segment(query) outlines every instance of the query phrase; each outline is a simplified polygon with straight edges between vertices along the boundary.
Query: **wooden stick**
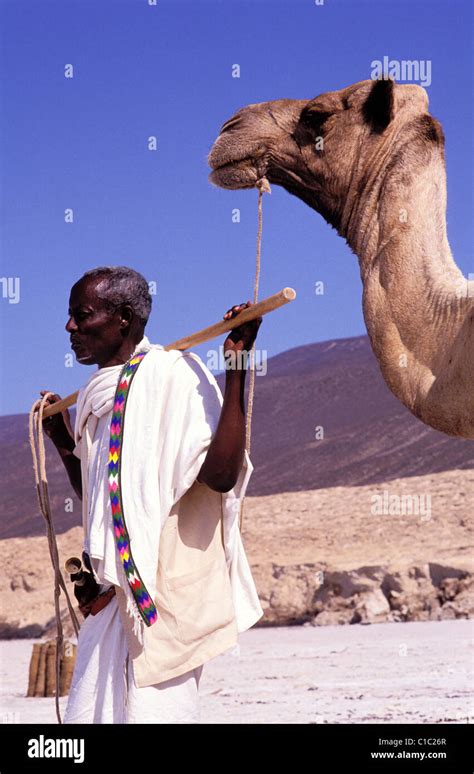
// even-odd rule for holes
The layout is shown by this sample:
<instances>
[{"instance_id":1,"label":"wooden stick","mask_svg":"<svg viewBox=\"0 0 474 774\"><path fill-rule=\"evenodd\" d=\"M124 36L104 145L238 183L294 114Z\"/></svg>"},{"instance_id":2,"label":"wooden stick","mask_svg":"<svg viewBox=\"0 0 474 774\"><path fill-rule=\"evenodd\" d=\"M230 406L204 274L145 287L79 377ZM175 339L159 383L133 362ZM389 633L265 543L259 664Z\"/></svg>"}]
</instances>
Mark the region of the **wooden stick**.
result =
<instances>
[{"instance_id":1,"label":"wooden stick","mask_svg":"<svg viewBox=\"0 0 474 774\"><path fill-rule=\"evenodd\" d=\"M296 291L288 286L277 293L245 309L234 318L229 320L223 320L186 337L173 342L164 347L165 351L174 350L185 350L212 339L258 317L266 314L296 299ZM43 414L44 418L54 415L68 408L77 402L78 391L45 408Z\"/></svg>"}]
</instances>

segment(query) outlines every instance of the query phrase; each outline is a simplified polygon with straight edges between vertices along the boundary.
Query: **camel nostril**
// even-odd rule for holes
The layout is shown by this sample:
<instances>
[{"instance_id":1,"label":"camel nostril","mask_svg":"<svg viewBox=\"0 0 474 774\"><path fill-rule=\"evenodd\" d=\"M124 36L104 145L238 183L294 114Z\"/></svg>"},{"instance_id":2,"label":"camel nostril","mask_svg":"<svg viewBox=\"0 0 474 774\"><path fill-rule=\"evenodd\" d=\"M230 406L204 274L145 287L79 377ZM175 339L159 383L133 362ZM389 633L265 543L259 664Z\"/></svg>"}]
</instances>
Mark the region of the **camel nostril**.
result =
<instances>
[{"instance_id":1,"label":"camel nostril","mask_svg":"<svg viewBox=\"0 0 474 774\"><path fill-rule=\"evenodd\" d=\"M233 117L223 124L223 125L220 130L220 134L222 134L230 129L234 126L240 121L240 117L236 116Z\"/></svg>"}]
</instances>

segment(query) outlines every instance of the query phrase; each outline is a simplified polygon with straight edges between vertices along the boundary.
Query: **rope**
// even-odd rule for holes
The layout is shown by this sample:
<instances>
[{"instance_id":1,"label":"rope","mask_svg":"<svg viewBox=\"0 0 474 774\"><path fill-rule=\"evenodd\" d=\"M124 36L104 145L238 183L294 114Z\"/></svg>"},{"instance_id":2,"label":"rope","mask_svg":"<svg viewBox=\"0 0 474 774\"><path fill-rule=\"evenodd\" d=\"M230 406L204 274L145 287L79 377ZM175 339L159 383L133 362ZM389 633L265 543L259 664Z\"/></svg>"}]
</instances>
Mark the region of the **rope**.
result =
<instances>
[{"instance_id":1,"label":"rope","mask_svg":"<svg viewBox=\"0 0 474 774\"><path fill-rule=\"evenodd\" d=\"M56 625L56 680L55 701L58 723L62 724L59 702L60 670L60 664L64 638L59 601L61 588L64 592L76 636L79 634L79 623L72 605L60 567L56 536L53 523L50 502L45 460L46 461L43 428L43 413L47 400L53 393L46 393L42 399L36 401L32 407L29 417L29 438L39 507L46 524L46 530L50 555L54 573L54 598Z\"/></svg>"},{"instance_id":2,"label":"rope","mask_svg":"<svg viewBox=\"0 0 474 774\"><path fill-rule=\"evenodd\" d=\"M256 249L256 269L255 274L253 304L257 303L258 299L258 294L261 263L261 249L263 218L262 215L262 205L263 193L271 193L271 189L268 181L266 177L262 177L256 182L256 186L259 192L258 199L258 223ZM250 353L250 377L248 399L246 427L246 451L250 456L251 440L251 429L254 397L255 381L255 346L256 342L254 341ZM242 530L245 495L241 501L239 524L240 531Z\"/></svg>"}]
</instances>

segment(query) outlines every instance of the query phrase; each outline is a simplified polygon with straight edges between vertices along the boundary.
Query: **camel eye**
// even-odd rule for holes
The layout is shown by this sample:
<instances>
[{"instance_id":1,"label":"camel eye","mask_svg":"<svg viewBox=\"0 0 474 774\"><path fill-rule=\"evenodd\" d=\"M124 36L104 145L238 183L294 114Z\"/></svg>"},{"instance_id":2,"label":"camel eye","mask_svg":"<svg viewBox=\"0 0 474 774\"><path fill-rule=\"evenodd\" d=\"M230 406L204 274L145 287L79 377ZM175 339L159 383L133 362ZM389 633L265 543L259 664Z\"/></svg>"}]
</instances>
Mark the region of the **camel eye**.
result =
<instances>
[{"instance_id":1,"label":"camel eye","mask_svg":"<svg viewBox=\"0 0 474 774\"><path fill-rule=\"evenodd\" d=\"M306 126L316 131L320 131L327 120L330 117L331 113L313 108L304 108L300 116L300 121Z\"/></svg>"}]
</instances>

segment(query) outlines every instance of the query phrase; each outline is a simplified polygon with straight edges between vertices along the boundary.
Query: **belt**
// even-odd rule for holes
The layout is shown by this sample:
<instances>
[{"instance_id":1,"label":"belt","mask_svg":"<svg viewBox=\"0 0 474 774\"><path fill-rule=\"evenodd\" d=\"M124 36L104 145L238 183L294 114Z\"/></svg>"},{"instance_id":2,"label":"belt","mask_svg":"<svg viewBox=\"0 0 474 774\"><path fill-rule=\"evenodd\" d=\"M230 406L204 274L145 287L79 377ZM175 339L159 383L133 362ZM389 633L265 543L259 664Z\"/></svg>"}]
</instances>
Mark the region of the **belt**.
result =
<instances>
[{"instance_id":1,"label":"belt","mask_svg":"<svg viewBox=\"0 0 474 774\"><path fill-rule=\"evenodd\" d=\"M83 605L79 605L79 609L86 619L89 614L94 616L108 605L108 604L115 595L115 586L111 586L110 588L96 596L93 600Z\"/></svg>"}]
</instances>

